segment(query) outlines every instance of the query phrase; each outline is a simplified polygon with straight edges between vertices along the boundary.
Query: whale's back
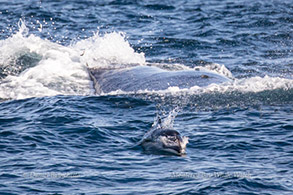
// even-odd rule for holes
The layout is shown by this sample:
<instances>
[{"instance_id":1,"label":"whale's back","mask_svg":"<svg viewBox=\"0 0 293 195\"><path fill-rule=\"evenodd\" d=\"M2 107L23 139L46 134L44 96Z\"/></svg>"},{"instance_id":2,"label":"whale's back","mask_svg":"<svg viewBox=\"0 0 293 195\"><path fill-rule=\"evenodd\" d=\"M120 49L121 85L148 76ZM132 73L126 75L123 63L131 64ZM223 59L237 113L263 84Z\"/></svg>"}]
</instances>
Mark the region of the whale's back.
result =
<instances>
[{"instance_id":1,"label":"whale's back","mask_svg":"<svg viewBox=\"0 0 293 195\"><path fill-rule=\"evenodd\" d=\"M181 89L186 88L190 88L194 86L198 86L200 87L207 86L213 83L220 83L230 81L228 78L221 75L210 72L190 70L170 71L162 69L157 67L151 66L137 66L135 67L119 69L89 69L90 75L94 82L96 93L108 93L112 91L121 90L127 92L136 92L140 90L155 91L168 89L170 87L178 87Z\"/></svg>"}]
</instances>

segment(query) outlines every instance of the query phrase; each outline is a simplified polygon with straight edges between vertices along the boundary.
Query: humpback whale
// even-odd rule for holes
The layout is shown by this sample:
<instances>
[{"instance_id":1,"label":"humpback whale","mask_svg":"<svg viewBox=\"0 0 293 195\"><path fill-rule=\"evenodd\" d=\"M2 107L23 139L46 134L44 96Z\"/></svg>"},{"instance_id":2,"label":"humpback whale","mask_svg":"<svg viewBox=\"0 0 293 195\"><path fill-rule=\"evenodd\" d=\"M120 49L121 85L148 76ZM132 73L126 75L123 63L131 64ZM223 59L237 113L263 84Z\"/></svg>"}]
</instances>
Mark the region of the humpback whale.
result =
<instances>
[{"instance_id":1,"label":"humpback whale","mask_svg":"<svg viewBox=\"0 0 293 195\"><path fill-rule=\"evenodd\" d=\"M199 71L191 69L189 70L177 70L175 71L163 69L156 66L152 66L141 65L137 66L124 67L112 68L88 68L88 70L90 77L93 81L96 94L108 93L119 90L126 92L137 92L141 90L153 91L164 90L170 87L179 87L180 89L187 88L187 89L196 86L202 87L207 86L213 83L220 83L224 82L231 81L230 79L222 75L208 71Z\"/></svg>"}]
</instances>

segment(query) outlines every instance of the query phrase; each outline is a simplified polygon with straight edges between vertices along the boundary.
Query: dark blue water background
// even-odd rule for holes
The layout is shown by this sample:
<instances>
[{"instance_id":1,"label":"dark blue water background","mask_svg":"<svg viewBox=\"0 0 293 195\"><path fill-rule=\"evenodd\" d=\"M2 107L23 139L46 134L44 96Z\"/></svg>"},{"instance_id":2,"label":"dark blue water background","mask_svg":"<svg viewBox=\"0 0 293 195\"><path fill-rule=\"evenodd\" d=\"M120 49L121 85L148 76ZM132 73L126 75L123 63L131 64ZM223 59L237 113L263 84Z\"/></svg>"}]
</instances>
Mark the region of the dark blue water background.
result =
<instances>
[{"instance_id":1,"label":"dark blue water background","mask_svg":"<svg viewBox=\"0 0 293 195\"><path fill-rule=\"evenodd\" d=\"M290 0L246 1L213 0L201 1L99 1L91 0L53 1L0 1L0 183L0 194L82 194L247 194L293 194L293 188L293 53L293 4ZM92 65L119 63L139 63L144 62L172 65L180 64L188 67L203 66L215 63L223 64L235 76L235 84L227 87L221 86L199 92L120 94L98 96L93 93L91 84L85 70L85 63ZM175 108L178 115L169 122L180 133L189 137L186 156L159 155L146 153L136 144L151 127L156 120L156 116L168 117ZM83 57L76 57L85 52Z\"/></svg>"}]
</instances>

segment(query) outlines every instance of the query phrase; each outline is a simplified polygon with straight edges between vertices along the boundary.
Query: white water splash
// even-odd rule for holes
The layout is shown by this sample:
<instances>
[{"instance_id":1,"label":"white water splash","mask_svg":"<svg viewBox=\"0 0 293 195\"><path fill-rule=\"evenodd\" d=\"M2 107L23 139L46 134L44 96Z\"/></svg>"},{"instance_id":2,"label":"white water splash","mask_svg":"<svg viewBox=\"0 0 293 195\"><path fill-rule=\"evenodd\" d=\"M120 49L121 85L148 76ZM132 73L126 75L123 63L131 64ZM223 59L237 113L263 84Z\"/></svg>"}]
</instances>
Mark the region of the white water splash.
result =
<instances>
[{"instance_id":1,"label":"white water splash","mask_svg":"<svg viewBox=\"0 0 293 195\"><path fill-rule=\"evenodd\" d=\"M136 53L133 48L132 49L130 45L125 39L125 35L122 33L118 33L115 32L101 36L97 33L92 37L88 39L77 42L76 44L71 46L73 48L82 52L83 56L81 59L82 63L87 63L91 68L96 67L107 67L110 65L116 64L121 65L134 64L141 65L145 64L145 60L144 53Z\"/></svg>"},{"instance_id":2,"label":"white water splash","mask_svg":"<svg viewBox=\"0 0 293 195\"><path fill-rule=\"evenodd\" d=\"M0 81L0 98L5 99L20 99L32 97L36 97L62 95L93 95L92 84L87 71L87 64L92 67L101 66L108 66L114 63L121 64L130 64L132 63L141 64L145 63L144 53L136 53L126 40L124 35L120 33L111 33L101 36L97 33L92 37L88 39L80 41L73 45L65 46L42 39L30 33L22 20L19 23L19 31L7 39L0 41L0 67L19 66L19 64L15 64L16 59L26 53L33 53L39 56L41 60L33 67L29 67L18 75L9 75Z\"/></svg>"},{"instance_id":3,"label":"white water splash","mask_svg":"<svg viewBox=\"0 0 293 195\"><path fill-rule=\"evenodd\" d=\"M173 129L174 123L174 121L180 110L179 107L177 107L167 113L164 113L166 112L162 110L158 110L160 111L157 115L152 126L152 128L170 129Z\"/></svg>"}]
</instances>

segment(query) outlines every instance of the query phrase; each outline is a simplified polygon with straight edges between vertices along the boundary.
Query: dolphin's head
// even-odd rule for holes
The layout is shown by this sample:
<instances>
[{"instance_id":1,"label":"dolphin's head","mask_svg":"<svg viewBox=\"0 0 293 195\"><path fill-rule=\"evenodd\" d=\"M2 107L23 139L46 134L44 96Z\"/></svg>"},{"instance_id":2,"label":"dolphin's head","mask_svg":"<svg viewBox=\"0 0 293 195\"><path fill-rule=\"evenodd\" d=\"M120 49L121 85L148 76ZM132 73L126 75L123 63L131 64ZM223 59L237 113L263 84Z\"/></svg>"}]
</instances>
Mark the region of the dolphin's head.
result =
<instances>
[{"instance_id":1,"label":"dolphin's head","mask_svg":"<svg viewBox=\"0 0 293 195\"><path fill-rule=\"evenodd\" d=\"M169 129L162 129L164 130L160 130L157 134L158 137L156 138L159 139L161 141L162 145L162 150L168 152L178 155L182 155L185 154L186 145L188 142L188 137L182 136L182 138L180 134L178 131Z\"/></svg>"},{"instance_id":2,"label":"dolphin's head","mask_svg":"<svg viewBox=\"0 0 293 195\"><path fill-rule=\"evenodd\" d=\"M186 149L186 145L188 142L188 137L183 136L182 137L178 131L170 129L156 129L152 134L150 139L145 140L143 144L142 143L143 147L147 150L151 150L155 152L164 152L171 153L177 155L182 155L186 154L185 149Z\"/></svg>"}]
</instances>

